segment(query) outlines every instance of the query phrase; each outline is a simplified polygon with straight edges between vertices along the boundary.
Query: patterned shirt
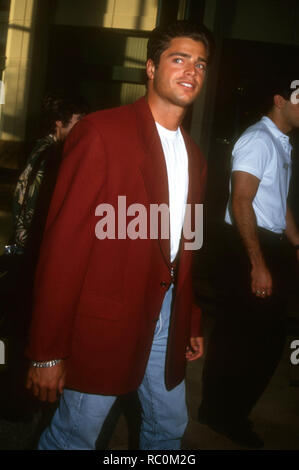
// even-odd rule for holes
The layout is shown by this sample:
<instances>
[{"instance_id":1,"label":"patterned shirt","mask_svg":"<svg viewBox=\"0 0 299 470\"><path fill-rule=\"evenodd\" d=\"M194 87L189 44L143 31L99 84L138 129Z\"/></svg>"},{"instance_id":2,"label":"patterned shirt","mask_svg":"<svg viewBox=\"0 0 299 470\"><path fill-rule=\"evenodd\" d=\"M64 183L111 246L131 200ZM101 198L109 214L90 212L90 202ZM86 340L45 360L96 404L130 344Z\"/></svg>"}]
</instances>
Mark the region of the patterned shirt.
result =
<instances>
[{"instance_id":1,"label":"patterned shirt","mask_svg":"<svg viewBox=\"0 0 299 470\"><path fill-rule=\"evenodd\" d=\"M56 145L57 141L54 135L49 135L38 140L29 158L25 169L20 176L15 190L13 204L14 236L14 242L17 246L19 252L22 252L28 238L29 231L33 216L41 184L43 180L47 159L48 152L44 152L52 145Z\"/></svg>"}]
</instances>

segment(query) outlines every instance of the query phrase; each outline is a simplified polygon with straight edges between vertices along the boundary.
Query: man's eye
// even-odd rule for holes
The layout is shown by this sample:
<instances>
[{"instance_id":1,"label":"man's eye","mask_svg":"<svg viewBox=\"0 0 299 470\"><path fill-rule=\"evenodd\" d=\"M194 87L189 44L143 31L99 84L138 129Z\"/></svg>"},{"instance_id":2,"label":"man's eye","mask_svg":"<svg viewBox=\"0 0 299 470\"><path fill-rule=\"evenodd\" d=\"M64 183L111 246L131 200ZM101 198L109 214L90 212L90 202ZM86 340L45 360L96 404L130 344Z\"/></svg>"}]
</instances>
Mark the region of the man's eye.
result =
<instances>
[{"instance_id":1,"label":"man's eye","mask_svg":"<svg viewBox=\"0 0 299 470\"><path fill-rule=\"evenodd\" d=\"M176 63L182 63L183 61L183 59L181 58L175 58L174 61Z\"/></svg>"},{"instance_id":2,"label":"man's eye","mask_svg":"<svg viewBox=\"0 0 299 470\"><path fill-rule=\"evenodd\" d=\"M200 63L196 65L197 68L201 70L206 71L206 65L204 63Z\"/></svg>"}]
</instances>

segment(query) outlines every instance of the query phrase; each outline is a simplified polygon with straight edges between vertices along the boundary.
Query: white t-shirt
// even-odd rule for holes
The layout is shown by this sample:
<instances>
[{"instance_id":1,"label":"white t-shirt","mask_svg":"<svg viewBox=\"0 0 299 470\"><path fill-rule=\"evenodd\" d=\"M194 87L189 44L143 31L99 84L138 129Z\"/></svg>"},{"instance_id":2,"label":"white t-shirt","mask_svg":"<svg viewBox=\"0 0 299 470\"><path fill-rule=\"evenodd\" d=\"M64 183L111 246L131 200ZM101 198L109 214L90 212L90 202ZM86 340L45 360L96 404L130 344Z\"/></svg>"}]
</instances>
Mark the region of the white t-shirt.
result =
<instances>
[{"instance_id":1,"label":"white t-shirt","mask_svg":"<svg viewBox=\"0 0 299 470\"><path fill-rule=\"evenodd\" d=\"M292 147L287 136L280 131L271 119L264 116L261 120L246 130L235 144L232 154L232 171L243 171L252 174L257 177L260 181L256 196L253 201L253 207L256 217L258 226L269 230L276 233L282 233L286 227L286 204L291 174L291 155ZM231 200L231 195L226 210L225 221L232 225Z\"/></svg>"},{"instance_id":2,"label":"white t-shirt","mask_svg":"<svg viewBox=\"0 0 299 470\"><path fill-rule=\"evenodd\" d=\"M168 130L156 122L156 126L159 134L164 154L167 168L169 195L170 229L170 246L171 262L175 259L179 246L184 219L188 192L188 158L184 140L179 128L175 131Z\"/></svg>"}]
</instances>

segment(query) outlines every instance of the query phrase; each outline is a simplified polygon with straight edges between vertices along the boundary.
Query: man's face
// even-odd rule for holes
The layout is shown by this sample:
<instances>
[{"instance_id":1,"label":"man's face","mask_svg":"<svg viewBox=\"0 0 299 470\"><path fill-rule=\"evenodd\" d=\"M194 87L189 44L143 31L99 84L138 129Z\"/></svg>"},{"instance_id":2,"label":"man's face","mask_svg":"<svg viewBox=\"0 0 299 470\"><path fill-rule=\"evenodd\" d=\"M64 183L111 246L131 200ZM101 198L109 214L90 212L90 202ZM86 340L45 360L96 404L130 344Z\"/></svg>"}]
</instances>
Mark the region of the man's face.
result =
<instances>
[{"instance_id":1,"label":"man's face","mask_svg":"<svg viewBox=\"0 0 299 470\"><path fill-rule=\"evenodd\" d=\"M284 119L286 124L290 129L290 130L294 128L299 128L299 90L297 94L293 94L293 99L291 100L285 100L285 102L282 111L282 115Z\"/></svg>"},{"instance_id":2,"label":"man's face","mask_svg":"<svg viewBox=\"0 0 299 470\"><path fill-rule=\"evenodd\" d=\"M66 126L62 126L61 131L61 140L65 140L68 134L76 123L82 118L82 115L80 114L73 114L70 120Z\"/></svg>"},{"instance_id":3,"label":"man's face","mask_svg":"<svg viewBox=\"0 0 299 470\"><path fill-rule=\"evenodd\" d=\"M207 54L205 45L201 42L185 37L179 37L171 40L169 47L161 54L159 65L156 67L150 58L147 63L147 73L149 80L149 94L169 104L184 108L190 105L196 98L201 90L206 72L207 60Z\"/></svg>"},{"instance_id":4,"label":"man's face","mask_svg":"<svg viewBox=\"0 0 299 470\"><path fill-rule=\"evenodd\" d=\"M69 122L65 125L63 125L62 121L56 121L56 135L59 141L64 141L69 133L73 127L83 116L82 114L73 114Z\"/></svg>"}]
</instances>

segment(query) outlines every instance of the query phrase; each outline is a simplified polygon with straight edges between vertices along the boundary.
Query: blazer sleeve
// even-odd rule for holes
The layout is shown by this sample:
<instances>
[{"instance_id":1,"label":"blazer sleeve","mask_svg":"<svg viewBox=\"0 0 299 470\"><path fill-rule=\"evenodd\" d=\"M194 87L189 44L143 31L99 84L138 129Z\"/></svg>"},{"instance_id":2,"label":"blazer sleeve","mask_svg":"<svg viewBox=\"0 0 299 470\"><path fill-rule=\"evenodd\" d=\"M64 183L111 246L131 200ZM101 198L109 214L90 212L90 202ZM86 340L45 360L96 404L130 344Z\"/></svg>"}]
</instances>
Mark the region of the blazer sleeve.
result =
<instances>
[{"instance_id":1,"label":"blazer sleeve","mask_svg":"<svg viewBox=\"0 0 299 470\"><path fill-rule=\"evenodd\" d=\"M194 303L193 303L192 307L191 316L191 320L190 337L203 337L203 332L202 317L202 313L201 308Z\"/></svg>"},{"instance_id":2,"label":"blazer sleeve","mask_svg":"<svg viewBox=\"0 0 299 470\"><path fill-rule=\"evenodd\" d=\"M195 290L195 279L194 270L195 266L193 264L192 270L192 288L193 300L191 314L191 322L190 329L191 337L204 337L203 318L202 311L201 307L197 304L197 298ZM202 154L196 146L197 154L197 161L199 166L198 171L198 179L196 187L197 188L195 197L195 201L202 204L204 203L206 190L207 178L207 164L206 160ZM193 263L194 263L195 254L193 254ZM202 225L201 229L204 233Z\"/></svg>"},{"instance_id":3,"label":"blazer sleeve","mask_svg":"<svg viewBox=\"0 0 299 470\"><path fill-rule=\"evenodd\" d=\"M84 119L74 127L66 141L63 158L48 216L35 277L34 302L27 354L31 359L42 361L57 358L67 358L70 353L73 325L76 313L76 305L78 301L88 264L88 260L95 240L95 209L105 194L106 159L103 142L99 132L88 120Z\"/></svg>"}]
</instances>

